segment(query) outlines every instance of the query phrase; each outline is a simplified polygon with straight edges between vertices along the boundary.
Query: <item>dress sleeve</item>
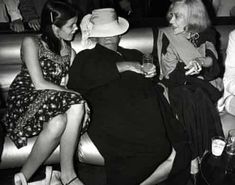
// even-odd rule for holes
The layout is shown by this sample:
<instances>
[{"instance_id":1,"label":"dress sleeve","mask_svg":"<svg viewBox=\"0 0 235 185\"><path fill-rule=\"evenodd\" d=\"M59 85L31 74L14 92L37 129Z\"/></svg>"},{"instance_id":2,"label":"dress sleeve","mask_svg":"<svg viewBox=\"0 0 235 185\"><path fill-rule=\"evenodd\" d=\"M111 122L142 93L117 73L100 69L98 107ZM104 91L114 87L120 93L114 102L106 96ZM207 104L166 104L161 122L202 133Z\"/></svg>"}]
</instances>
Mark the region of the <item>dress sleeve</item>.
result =
<instances>
[{"instance_id":1,"label":"dress sleeve","mask_svg":"<svg viewBox=\"0 0 235 185\"><path fill-rule=\"evenodd\" d=\"M117 67L116 68L115 56L111 58L102 57L102 59L97 56L93 55L89 52L83 52L85 53L78 54L75 59L72 65L70 70L69 75L68 87L72 89L82 93L86 93L88 90L107 85L107 84L116 79L119 78L119 73Z\"/></svg>"}]
</instances>

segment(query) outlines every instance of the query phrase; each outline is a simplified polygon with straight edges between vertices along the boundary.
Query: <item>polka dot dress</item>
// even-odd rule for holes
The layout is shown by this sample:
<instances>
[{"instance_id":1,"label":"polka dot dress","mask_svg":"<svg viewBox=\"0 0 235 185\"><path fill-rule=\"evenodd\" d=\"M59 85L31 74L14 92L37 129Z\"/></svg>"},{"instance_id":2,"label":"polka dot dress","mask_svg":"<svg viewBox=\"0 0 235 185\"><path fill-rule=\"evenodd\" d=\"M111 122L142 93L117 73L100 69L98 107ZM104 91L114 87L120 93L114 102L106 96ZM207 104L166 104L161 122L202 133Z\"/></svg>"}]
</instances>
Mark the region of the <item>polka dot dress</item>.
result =
<instances>
[{"instance_id":1,"label":"polka dot dress","mask_svg":"<svg viewBox=\"0 0 235 185\"><path fill-rule=\"evenodd\" d=\"M69 109L71 105L76 104L85 104L86 109L86 113L83 125L84 130L89 121L89 110L84 99L82 98L80 94L64 91L58 91L49 89L43 90L36 90L33 84L30 76L26 66L23 60L23 54L21 51L21 56L23 63L20 73L16 77L12 83L9 90L7 104L7 110L3 120L8 136L11 138L18 148L27 145L27 138L34 136L39 134L42 129L44 123L48 121L57 115L65 113ZM43 45L41 40L38 38L39 48L39 60L43 75L44 79L60 86L63 76L64 78L68 73L69 68L70 64L70 55L60 56L52 52Z\"/></svg>"}]
</instances>

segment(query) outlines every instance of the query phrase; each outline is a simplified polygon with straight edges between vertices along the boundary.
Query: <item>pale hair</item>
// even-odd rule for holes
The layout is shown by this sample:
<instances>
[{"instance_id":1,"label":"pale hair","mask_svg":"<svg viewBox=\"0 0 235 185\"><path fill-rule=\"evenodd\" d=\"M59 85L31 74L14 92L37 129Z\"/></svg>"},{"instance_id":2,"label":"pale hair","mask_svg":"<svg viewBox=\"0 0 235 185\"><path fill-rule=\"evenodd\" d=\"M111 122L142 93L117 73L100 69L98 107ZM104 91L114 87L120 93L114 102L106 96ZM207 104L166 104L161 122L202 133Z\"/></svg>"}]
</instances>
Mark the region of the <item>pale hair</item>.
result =
<instances>
[{"instance_id":1,"label":"pale hair","mask_svg":"<svg viewBox=\"0 0 235 185\"><path fill-rule=\"evenodd\" d=\"M168 11L167 15L168 21L169 19L171 14L176 4L180 3L185 6L181 6L184 7L188 9L188 15L187 20L188 18L188 24L185 28L185 32L186 31L193 33L198 33L203 31L212 25L206 9L202 1L200 0L173 0L173 1Z\"/></svg>"},{"instance_id":2,"label":"pale hair","mask_svg":"<svg viewBox=\"0 0 235 185\"><path fill-rule=\"evenodd\" d=\"M90 39L90 34L93 27L93 25L90 20L92 15L90 14L88 14L84 16L81 21L80 26L82 38L81 41L81 45L86 49L90 49L94 47L95 46L95 42L91 37Z\"/></svg>"}]
</instances>

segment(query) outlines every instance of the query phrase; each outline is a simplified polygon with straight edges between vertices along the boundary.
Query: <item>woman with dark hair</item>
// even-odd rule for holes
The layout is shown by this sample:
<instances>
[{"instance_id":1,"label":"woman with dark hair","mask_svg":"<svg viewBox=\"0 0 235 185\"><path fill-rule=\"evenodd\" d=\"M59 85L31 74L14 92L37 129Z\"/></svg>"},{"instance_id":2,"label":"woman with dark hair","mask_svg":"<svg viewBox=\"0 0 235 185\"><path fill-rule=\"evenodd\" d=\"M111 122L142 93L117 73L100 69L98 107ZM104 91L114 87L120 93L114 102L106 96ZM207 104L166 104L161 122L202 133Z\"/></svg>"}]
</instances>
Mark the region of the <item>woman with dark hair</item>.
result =
<instances>
[{"instance_id":1,"label":"woman with dark hair","mask_svg":"<svg viewBox=\"0 0 235 185\"><path fill-rule=\"evenodd\" d=\"M69 68L76 52L71 48L70 42L77 30L77 22L80 17L75 9L69 4L63 1L53 0L46 3L43 10L41 23L42 35L39 37L27 37L23 39L21 49L22 66L21 70L12 83L9 91L7 111L3 119L6 129L8 135L19 149L27 144L27 138L38 135L37 139L27 160L23 166L20 173L15 175L15 185L23 185L22 176L28 181L39 167L50 155L60 143L60 153L61 181L63 184L80 185L84 184L77 178L73 163L73 157L77 145L79 133L82 121L87 122L86 116L84 117L86 103L79 93L70 90L66 88L66 80Z\"/></svg>"},{"instance_id":2,"label":"woman with dark hair","mask_svg":"<svg viewBox=\"0 0 235 185\"><path fill-rule=\"evenodd\" d=\"M160 77L161 81L167 88L169 97L169 101L172 108L178 119L184 127L188 134L188 137L191 145L192 157L191 173L194 174L198 172L198 159L203 156L204 152L210 149L211 137L215 135L223 135L223 133L220 118L215 105L221 94L216 85L217 79L220 73L220 69L217 61L218 57L215 47L216 33L211 27L211 23L204 5L201 0L175 0L170 7L167 16L170 26L165 28L161 28L156 36L157 44L156 46L157 50L160 68Z\"/></svg>"}]
</instances>

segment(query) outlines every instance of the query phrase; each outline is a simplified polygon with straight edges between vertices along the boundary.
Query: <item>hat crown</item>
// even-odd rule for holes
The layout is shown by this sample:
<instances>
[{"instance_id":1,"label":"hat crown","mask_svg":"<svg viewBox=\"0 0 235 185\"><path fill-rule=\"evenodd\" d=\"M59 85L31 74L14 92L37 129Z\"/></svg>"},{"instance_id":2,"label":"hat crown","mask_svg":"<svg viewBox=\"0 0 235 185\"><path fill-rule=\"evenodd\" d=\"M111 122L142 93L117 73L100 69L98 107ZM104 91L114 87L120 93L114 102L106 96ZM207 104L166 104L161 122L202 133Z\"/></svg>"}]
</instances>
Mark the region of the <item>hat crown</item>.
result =
<instances>
[{"instance_id":1,"label":"hat crown","mask_svg":"<svg viewBox=\"0 0 235 185\"><path fill-rule=\"evenodd\" d=\"M128 30L129 26L129 24L127 20L121 17L118 17L114 9L112 8L105 8L101 9L96 9L92 11L92 14L88 14L85 16L83 18L80 25L82 31L83 37L88 37L86 38L93 37L110 37L120 35L124 33Z\"/></svg>"},{"instance_id":2,"label":"hat crown","mask_svg":"<svg viewBox=\"0 0 235 185\"><path fill-rule=\"evenodd\" d=\"M103 9L97 9L92 11L91 22L95 25L101 25L110 23L114 22L118 22L118 18L116 13L114 9L112 8L105 8Z\"/></svg>"}]
</instances>

